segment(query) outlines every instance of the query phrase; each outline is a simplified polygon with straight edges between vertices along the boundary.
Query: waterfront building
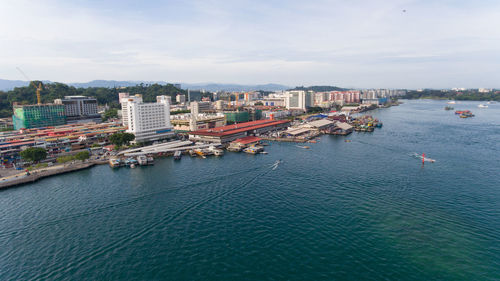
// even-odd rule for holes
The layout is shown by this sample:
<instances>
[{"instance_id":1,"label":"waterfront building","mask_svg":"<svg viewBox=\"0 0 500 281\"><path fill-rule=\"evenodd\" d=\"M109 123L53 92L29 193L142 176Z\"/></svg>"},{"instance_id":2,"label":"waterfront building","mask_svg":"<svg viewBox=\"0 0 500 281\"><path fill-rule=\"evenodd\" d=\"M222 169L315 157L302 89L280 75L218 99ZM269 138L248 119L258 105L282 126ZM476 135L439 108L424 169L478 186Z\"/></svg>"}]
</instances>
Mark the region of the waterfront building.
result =
<instances>
[{"instance_id":1,"label":"waterfront building","mask_svg":"<svg viewBox=\"0 0 500 281\"><path fill-rule=\"evenodd\" d=\"M172 137L174 133L173 132L170 120L170 104L167 96L157 96L157 103L143 103L142 98L138 99L124 99L127 101L122 103L122 112L124 119L126 118L127 122L127 132L134 134L135 138L134 142L145 142L161 140ZM125 107L125 111L123 112L123 107Z\"/></svg>"},{"instance_id":2,"label":"waterfront building","mask_svg":"<svg viewBox=\"0 0 500 281\"><path fill-rule=\"evenodd\" d=\"M272 131L276 131L285 129L289 126L290 122L289 120L259 120L255 121L247 122L220 127L212 129L208 129L193 131L189 133L189 140L196 142L202 142L218 144L226 144L234 140L248 136L255 136Z\"/></svg>"},{"instance_id":3,"label":"waterfront building","mask_svg":"<svg viewBox=\"0 0 500 281\"><path fill-rule=\"evenodd\" d=\"M0 133L0 164L6 167L10 167L14 163L20 161L19 153L26 148L35 146L45 148L48 154L48 158L55 158L67 154L71 154L83 149L89 149L93 144L104 145L108 142L109 135L124 131L125 128L116 123L104 123L98 124L89 123L85 124L73 124L51 127L24 129L19 131L3 132Z\"/></svg>"},{"instance_id":4,"label":"waterfront building","mask_svg":"<svg viewBox=\"0 0 500 281\"><path fill-rule=\"evenodd\" d=\"M65 96L64 99L58 99L54 100L54 104L60 104L64 105L64 113L67 118L67 123L81 123L94 122L98 123L101 121L101 117L98 113L97 99L89 97L83 96Z\"/></svg>"},{"instance_id":5,"label":"waterfront building","mask_svg":"<svg viewBox=\"0 0 500 281\"><path fill-rule=\"evenodd\" d=\"M14 129L16 130L34 128L53 126L62 125L66 124L66 116L64 113L64 106L61 104L46 104L26 105L22 105L14 104L13 109L14 113L12 118L13 118Z\"/></svg>"}]
</instances>

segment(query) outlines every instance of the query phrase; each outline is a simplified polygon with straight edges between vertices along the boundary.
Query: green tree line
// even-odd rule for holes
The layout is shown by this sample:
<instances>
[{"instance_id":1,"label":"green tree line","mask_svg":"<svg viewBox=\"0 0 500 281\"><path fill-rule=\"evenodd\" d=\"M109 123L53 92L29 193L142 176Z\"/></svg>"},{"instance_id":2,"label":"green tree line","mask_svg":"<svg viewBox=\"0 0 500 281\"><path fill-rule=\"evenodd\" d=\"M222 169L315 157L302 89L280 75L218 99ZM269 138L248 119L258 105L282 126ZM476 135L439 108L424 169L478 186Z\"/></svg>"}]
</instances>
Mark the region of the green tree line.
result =
<instances>
[{"instance_id":1,"label":"green tree line","mask_svg":"<svg viewBox=\"0 0 500 281\"><path fill-rule=\"evenodd\" d=\"M428 89L421 91L408 91L407 94L400 98L407 99L422 99L426 98L433 99L445 99L464 100L487 101L493 100L496 101L500 101L500 91L491 91L487 93L482 93L476 90L469 90L457 92L458 91L444 90L437 90Z\"/></svg>"},{"instance_id":2,"label":"green tree line","mask_svg":"<svg viewBox=\"0 0 500 281\"><path fill-rule=\"evenodd\" d=\"M41 99L42 103L51 103L56 99L64 98L64 96L77 95L95 97L100 105L108 104L112 108L119 108L118 93L123 92L127 92L133 95L138 94L142 94L144 102L152 102L156 101L156 96L161 95L167 95L172 97L174 103L176 94L187 94L187 91L177 88L171 84L164 85L154 84L141 84L134 86L128 87L112 88L100 87L78 88L61 83L51 83L43 84L42 82ZM21 87L17 87L9 91L0 91L0 117L8 117L13 114L12 107L14 102L21 104L36 104L36 89L33 85L38 85L39 81L35 81L29 86Z\"/></svg>"}]
</instances>

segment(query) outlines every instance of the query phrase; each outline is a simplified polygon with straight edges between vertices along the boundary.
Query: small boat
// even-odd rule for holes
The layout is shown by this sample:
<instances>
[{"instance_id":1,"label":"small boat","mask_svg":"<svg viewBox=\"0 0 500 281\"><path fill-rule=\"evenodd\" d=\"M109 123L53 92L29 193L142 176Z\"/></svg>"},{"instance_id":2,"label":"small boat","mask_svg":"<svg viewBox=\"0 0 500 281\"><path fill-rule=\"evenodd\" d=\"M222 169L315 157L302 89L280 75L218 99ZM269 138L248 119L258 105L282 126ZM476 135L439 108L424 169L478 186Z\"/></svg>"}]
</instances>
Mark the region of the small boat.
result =
<instances>
[{"instance_id":1,"label":"small boat","mask_svg":"<svg viewBox=\"0 0 500 281\"><path fill-rule=\"evenodd\" d=\"M252 146L245 148L243 151L246 153L253 154L257 154L263 151L265 149L261 146Z\"/></svg>"},{"instance_id":2,"label":"small boat","mask_svg":"<svg viewBox=\"0 0 500 281\"><path fill-rule=\"evenodd\" d=\"M113 168L119 167L122 166L122 163L120 159L113 158L109 160L109 165Z\"/></svg>"},{"instance_id":3,"label":"small boat","mask_svg":"<svg viewBox=\"0 0 500 281\"><path fill-rule=\"evenodd\" d=\"M308 146L303 146L297 145L297 147L305 149L310 149L310 147Z\"/></svg>"},{"instance_id":4,"label":"small boat","mask_svg":"<svg viewBox=\"0 0 500 281\"><path fill-rule=\"evenodd\" d=\"M136 159L132 158L127 158L125 161L125 165L132 167L130 166L134 165L135 167L135 164L138 164L138 161Z\"/></svg>"},{"instance_id":5,"label":"small boat","mask_svg":"<svg viewBox=\"0 0 500 281\"><path fill-rule=\"evenodd\" d=\"M202 150L198 149L193 151L195 152L195 154L203 158L206 158L205 154Z\"/></svg>"},{"instance_id":6,"label":"small boat","mask_svg":"<svg viewBox=\"0 0 500 281\"><path fill-rule=\"evenodd\" d=\"M437 161L436 160L426 157L425 158L425 154L420 155L416 153L414 153L414 156L418 158L422 159L423 162L429 162L433 163Z\"/></svg>"},{"instance_id":7,"label":"small boat","mask_svg":"<svg viewBox=\"0 0 500 281\"><path fill-rule=\"evenodd\" d=\"M453 101L448 101L447 104L456 104L456 101L452 100Z\"/></svg>"},{"instance_id":8,"label":"small boat","mask_svg":"<svg viewBox=\"0 0 500 281\"><path fill-rule=\"evenodd\" d=\"M273 164L271 165L272 169L273 170L277 169L278 165L284 161L280 160L282 159L278 160Z\"/></svg>"},{"instance_id":9,"label":"small boat","mask_svg":"<svg viewBox=\"0 0 500 281\"><path fill-rule=\"evenodd\" d=\"M148 164L147 157L144 155L139 155L137 158L137 162L138 160L139 165L144 166L142 165L146 165Z\"/></svg>"},{"instance_id":10,"label":"small boat","mask_svg":"<svg viewBox=\"0 0 500 281\"><path fill-rule=\"evenodd\" d=\"M148 156L147 159L147 164L150 165L154 165L154 158L152 156Z\"/></svg>"},{"instance_id":11,"label":"small boat","mask_svg":"<svg viewBox=\"0 0 500 281\"><path fill-rule=\"evenodd\" d=\"M453 110L454 108L450 106L447 106L443 109L448 111L449 110Z\"/></svg>"},{"instance_id":12,"label":"small boat","mask_svg":"<svg viewBox=\"0 0 500 281\"><path fill-rule=\"evenodd\" d=\"M135 168L136 167L135 164L132 163L130 166L130 168Z\"/></svg>"},{"instance_id":13,"label":"small boat","mask_svg":"<svg viewBox=\"0 0 500 281\"><path fill-rule=\"evenodd\" d=\"M174 152L174 160L180 160L182 157L182 152L179 150L178 150Z\"/></svg>"},{"instance_id":14,"label":"small boat","mask_svg":"<svg viewBox=\"0 0 500 281\"><path fill-rule=\"evenodd\" d=\"M344 140L344 141L349 143L350 142L352 141L350 140L346 140L348 139Z\"/></svg>"},{"instance_id":15,"label":"small boat","mask_svg":"<svg viewBox=\"0 0 500 281\"><path fill-rule=\"evenodd\" d=\"M488 105L480 104L479 103L478 108L488 108Z\"/></svg>"},{"instance_id":16,"label":"small boat","mask_svg":"<svg viewBox=\"0 0 500 281\"><path fill-rule=\"evenodd\" d=\"M261 151L260 154L267 154L269 153L265 151Z\"/></svg>"},{"instance_id":17,"label":"small boat","mask_svg":"<svg viewBox=\"0 0 500 281\"><path fill-rule=\"evenodd\" d=\"M215 156L220 156L224 155L224 151L221 149L214 149L213 152Z\"/></svg>"}]
</instances>

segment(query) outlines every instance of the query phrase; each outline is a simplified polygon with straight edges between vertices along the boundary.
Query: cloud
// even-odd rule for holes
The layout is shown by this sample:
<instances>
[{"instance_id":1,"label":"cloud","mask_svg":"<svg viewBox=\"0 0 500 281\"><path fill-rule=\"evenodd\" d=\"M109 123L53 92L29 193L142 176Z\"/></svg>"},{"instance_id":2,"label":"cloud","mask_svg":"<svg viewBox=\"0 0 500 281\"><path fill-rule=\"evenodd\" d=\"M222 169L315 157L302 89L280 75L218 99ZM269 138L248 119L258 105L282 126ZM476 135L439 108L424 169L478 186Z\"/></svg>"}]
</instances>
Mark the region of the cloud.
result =
<instances>
[{"instance_id":1,"label":"cloud","mask_svg":"<svg viewBox=\"0 0 500 281\"><path fill-rule=\"evenodd\" d=\"M498 87L498 76L469 69L493 69L499 65L500 37L500 4L494 1L482 1L473 5L467 1L419 1L399 0L377 1L242 1L149 1L145 3L134 1L73 1L45 0L33 2L21 1L4 1L0 15L0 77L8 79L21 79L14 67L19 66L32 78L72 82L96 79L135 80L159 80L193 82L207 81L245 83L277 82L291 85L332 84L365 87L453 87L459 84L469 87Z\"/></svg>"}]
</instances>

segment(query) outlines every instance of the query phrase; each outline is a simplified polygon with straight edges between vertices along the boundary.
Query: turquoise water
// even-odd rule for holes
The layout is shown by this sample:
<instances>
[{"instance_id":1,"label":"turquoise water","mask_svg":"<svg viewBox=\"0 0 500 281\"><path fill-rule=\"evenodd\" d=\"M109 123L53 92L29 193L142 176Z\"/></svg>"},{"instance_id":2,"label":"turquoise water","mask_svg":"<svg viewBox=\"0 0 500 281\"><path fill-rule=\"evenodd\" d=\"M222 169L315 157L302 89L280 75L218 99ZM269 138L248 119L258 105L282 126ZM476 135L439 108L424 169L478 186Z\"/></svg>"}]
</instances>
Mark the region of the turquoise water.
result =
<instances>
[{"instance_id":1,"label":"turquoise water","mask_svg":"<svg viewBox=\"0 0 500 281\"><path fill-rule=\"evenodd\" d=\"M384 122L384 127L372 133L354 133L347 137L353 142L344 142L344 137L324 136L308 150L299 148L295 144L275 143L267 147L268 155L248 155L241 153L227 153L221 158L204 159L185 157L176 163L172 158L159 159L153 167L111 169L105 166L45 179L34 184L0 191L0 280L358 280L500 280L500 104L490 105L489 109L477 109L477 102L465 102L455 105L456 109L471 109L477 116L466 120L444 110L445 101L407 101L401 106L371 112ZM420 160L412 156L416 151L438 161L422 165ZM271 166L278 158L284 162L273 170Z\"/></svg>"}]
</instances>

